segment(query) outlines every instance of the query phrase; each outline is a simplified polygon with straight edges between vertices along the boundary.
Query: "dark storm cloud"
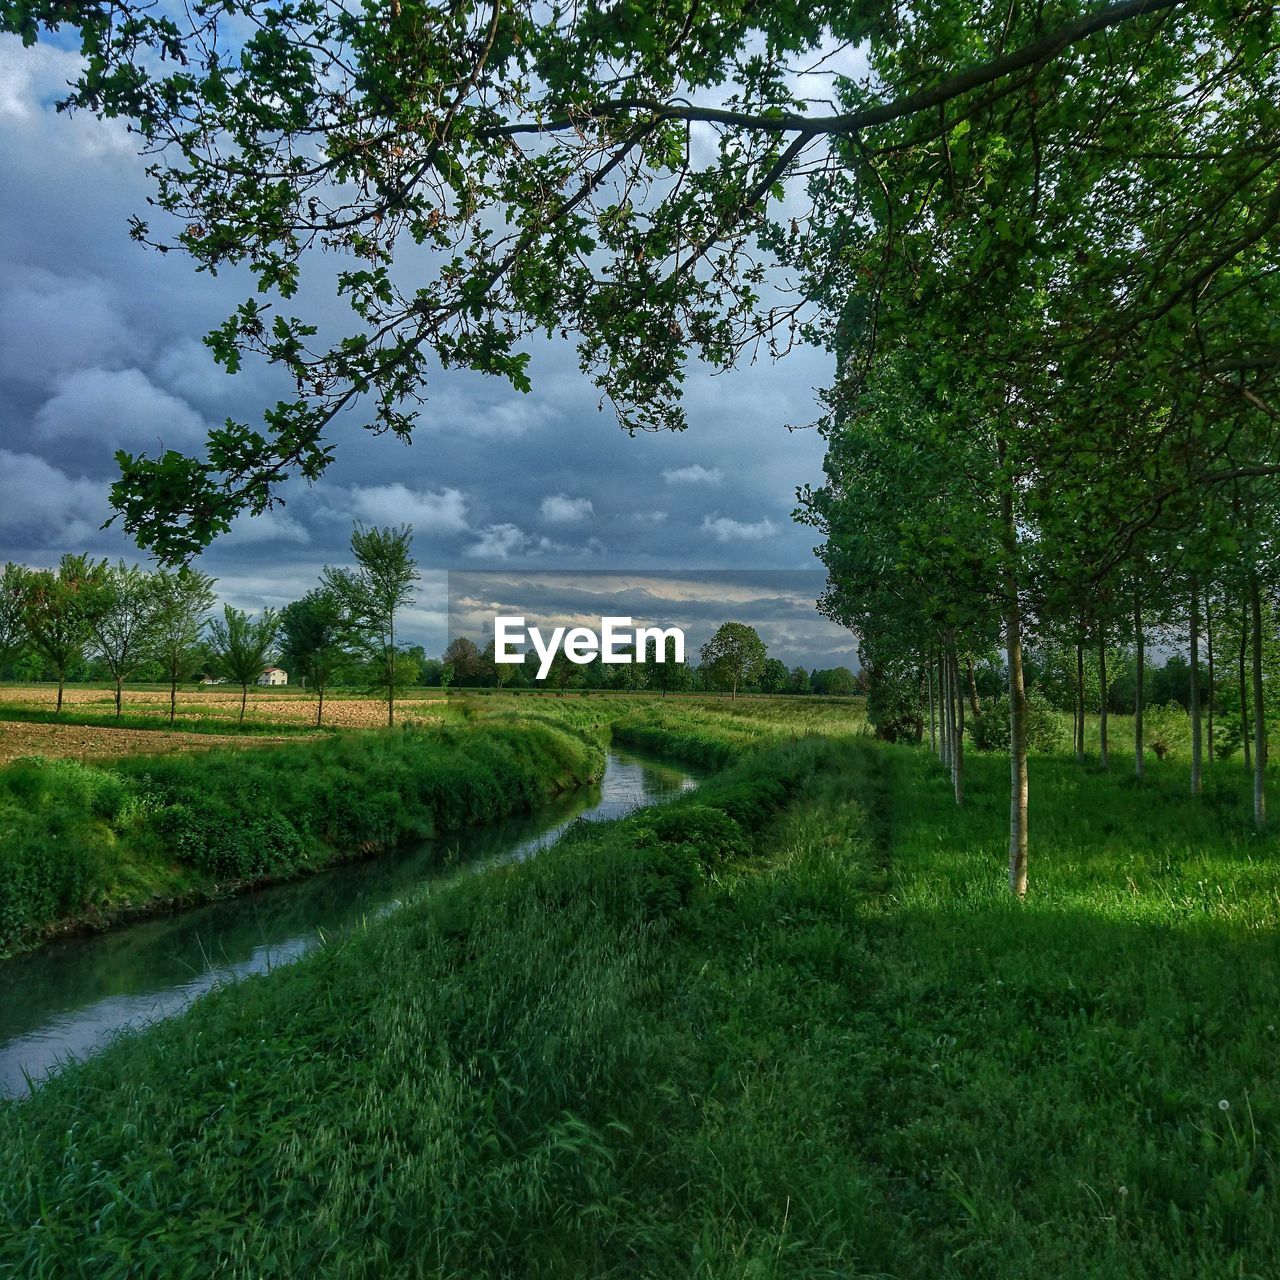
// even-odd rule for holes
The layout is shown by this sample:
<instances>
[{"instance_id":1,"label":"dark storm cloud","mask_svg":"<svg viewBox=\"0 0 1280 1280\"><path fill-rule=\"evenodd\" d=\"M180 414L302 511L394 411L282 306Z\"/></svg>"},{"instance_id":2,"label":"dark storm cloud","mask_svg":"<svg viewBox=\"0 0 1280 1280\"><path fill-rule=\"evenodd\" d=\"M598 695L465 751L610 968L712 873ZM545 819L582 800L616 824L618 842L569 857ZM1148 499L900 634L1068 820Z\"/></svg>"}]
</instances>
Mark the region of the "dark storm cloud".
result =
<instances>
[{"instance_id":1,"label":"dark storm cloud","mask_svg":"<svg viewBox=\"0 0 1280 1280\"><path fill-rule=\"evenodd\" d=\"M316 485L286 484L284 507L241 521L202 558L226 601L249 608L286 603L313 585L324 563L344 563L352 521L414 524L416 553L428 573L407 633L436 651L445 640L444 568L813 569L813 533L791 523L795 487L820 478L822 449L816 433L785 430L813 416L813 387L827 380L828 358L811 350L725 376L692 370L687 385L689 432L628 438L601 407L570 342L541 342L533 344L533 393L524 397L498 381L456 371L436 374L411 447L362 432L354 416L335 426L338 460ZM146 209L147 179L122 125L56 114L51 105L72 71L74 54L45 45L24 51L14 39L0 39L0 414L0 558L49 565L65 550L139 558L117 527L103 530L115 449L192 448L210 426L229 417L254 423L265 405L287 391L272 371L251 366L233 379L215 365L201 340L251 289L237 272L199 276L179 256L150 254L128 240L127 218ZM345 321L343 308L318 279L296 305L333 332Z\"/></svg>"}]
</instances>

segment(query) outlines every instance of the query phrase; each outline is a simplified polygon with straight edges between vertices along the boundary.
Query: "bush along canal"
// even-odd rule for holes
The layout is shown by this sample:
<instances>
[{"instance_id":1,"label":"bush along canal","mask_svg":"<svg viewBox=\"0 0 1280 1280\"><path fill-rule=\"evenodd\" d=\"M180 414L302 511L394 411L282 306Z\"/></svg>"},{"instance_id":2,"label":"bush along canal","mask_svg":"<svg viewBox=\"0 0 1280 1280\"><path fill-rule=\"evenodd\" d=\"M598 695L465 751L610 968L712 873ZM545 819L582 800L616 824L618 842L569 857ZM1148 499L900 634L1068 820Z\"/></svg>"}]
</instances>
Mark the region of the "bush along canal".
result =
<instances>
[{"instance_id":1,"label":"bush along canal","mask_svg":"<svg viewBox=\"0 0 1280 1280\"><path fill-rule=\"evenodd\" d=\"M214 986L290 962L333 935L347 931L366 918L392 910L424 884L453 874L526 858L552 842L574 821L608 820L673 797L697 785L695 776L685 769L621 747L610 749L601 781L560 795L533 813L471 827L376 858L341 865L319 874L95 936L63 939L37 951L0 962L0 1093L18 1096L67 1059L91 1054L120 1032L174 1014Z\"/></svg>"}]
</instances>

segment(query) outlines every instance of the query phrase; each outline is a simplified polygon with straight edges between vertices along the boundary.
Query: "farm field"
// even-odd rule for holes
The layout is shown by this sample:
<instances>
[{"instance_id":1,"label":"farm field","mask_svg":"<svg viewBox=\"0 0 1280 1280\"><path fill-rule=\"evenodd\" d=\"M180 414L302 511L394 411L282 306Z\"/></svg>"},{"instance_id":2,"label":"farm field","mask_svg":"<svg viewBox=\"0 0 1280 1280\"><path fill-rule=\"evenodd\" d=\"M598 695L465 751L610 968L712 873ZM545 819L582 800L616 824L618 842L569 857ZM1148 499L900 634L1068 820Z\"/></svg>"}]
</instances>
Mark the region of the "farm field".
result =
<instances>
[{"instance_id":1,"label":"farm field","mask_svg":"<svg viewBox=\"0 0 1280 1280\"><path fill-rule=\"evenodd\" d=\"M652 1276L1136 1277L1271 1276L1280 1265L1276 1172L1280 1138L1273 989L1280 980L1280 842L1251 830L1246 772L1227 762L1199 801L1189 796L1185 764L1151 758L1143 785L1062 754L1032 758L1036 821L1030 898L1008 896L1004 868L1007 756L970 753L968 804L955 808L945 772L926 750L875 743L848 706L562 699L521 718L509 699L473 699L457 725L399 735L477 749L487 733L551 734L567 760L604 733L714 765L696 793L615 823L576 828L539 859L446 883L294 965L210 994L183 1016L126 1039L18 1103L0 1104L0 1205L20 1229L0 1244L0 1262L17 1274L136 1275L138 1241L153 1240L167 1267L225 1274ZM254 1200L252 1218L228 1218L218 1206ZM334 748L332 740L279 749L290 754Z\"/></svg>"}]
</instances>

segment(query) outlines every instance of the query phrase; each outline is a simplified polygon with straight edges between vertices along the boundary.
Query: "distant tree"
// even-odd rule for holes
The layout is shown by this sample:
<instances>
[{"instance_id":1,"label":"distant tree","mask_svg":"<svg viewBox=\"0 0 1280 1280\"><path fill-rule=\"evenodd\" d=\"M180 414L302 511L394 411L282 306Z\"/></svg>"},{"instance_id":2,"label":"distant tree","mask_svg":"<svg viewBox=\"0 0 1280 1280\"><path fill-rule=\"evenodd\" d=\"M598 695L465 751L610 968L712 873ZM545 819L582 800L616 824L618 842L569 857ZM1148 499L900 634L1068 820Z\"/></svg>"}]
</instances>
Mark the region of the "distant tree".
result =
<instances>
[{"instance_id":1,"label":"distant tree","mask_svg":"<svg viewBox=\"0 0 1280 1280\"><path fill-rule=\"evenodd\" d=\"M61 713L67 670L81 660L90 637L89 619L92 588L104 571L105 562L98 563L83 555L63 555L57 570L25 571L22 578L23 614L26 631L31 644L52 669L57 680L56 712Z\"/></svg>"},{"instance_id":2,"label":"distant tree","mask_svg":"<svg viewBox=\"0 0 1280 1280\"><path fill-rule=\"evenodd\" d=\"M281 661L311 685L317 696L316 726L322 725L324 694L350 656L344 642L344 616L341 598L330 588L320 587L309 592L301 599L286 606L280 616Z\"/></svg>"},{"instance_id":3,"label":"distant tree","mask_svg":"<svg viewBox=\"0 0 1280 1280\"><path fill-rule=\"evenodd\" d=\"M496 652L495 642L491 640L486 647L481 656L481 663L483 671L500 691L512 680L516 669L516 664L498 663L495 658Z\"/></svg>"},{"instance_id":4,"label":"distant tree","mask_svg":"<svg viewBox=\"0 0 1280 1280\"><path fill-rule=\"evenodd\" d=\"M335 592L342 603L345 618L352 635L365 652L378 686L386 692L389 726L394 725L395 692L404 683L396 669L399 656L395 637L396 613L413 600L421 574L411 553L412 527L367 528L357 524L351 538L351 548L358 565L355 571L325 567L322 577L323 584Z\"/></svg>"},{"instance_id":5,"label":"distant tree","mask_svg":"<svg viewBox=\"0 0 1280 1280\"><path fill-rule=\"evenodd\" d=\"M444 664L440 658L429 658L424 655L420 669L420 683L427 687L440 687Z\"/></svg>"},{"instance_id":6,"label":"distant tree","mask_svg":"<svg viewBox=\"0 0 1280 1280\"><path fill-rule=\"evenodd\" d=\"M242 688L239 724L243 724L249 686L257 681L273 656L279 627L278 616L274 610L265 609L259 619L251 619L248 613L225 605L222 619L213 619L209 627L209 645L217 671Z\"/></svg>"},{"instance_id":7,"label":"distant tree","mask_svg":"<svg viewBox=\"0 0 1280 1280\"><path fill-rule=\"evenodd\" d=\"M455 637L446 647L443 657L444 665L452 667L454 679L458 685L463 687L476 685L485 670L484 657L476 644L466 637Z\"/></svg>"},{"instance_id":8,"label":"distant tree","mask_svg":"<svg viewBox=\"0 0 1280 1280\"><path fill-rule=\"evenodd\" d=\"M805 668L798 666L791 670L788 685L788 692L796 694L810 694L812 686L810 674Z\"/></svg>"},{"instance_id":9,"label":"distant tree","mask_svg":"<svg viewBox=\"0 0 1280 1280\"><path fill-rule=\"evenodd\" d=\"M24 616L23 580L25 572L22 567L10 562L6 564L0 575L0 673L20 657L27 643L27 632Z\"/></svg>"},{"instance_id":10,"label":"distant tree","mask_svg":"<svg viewBox=\"0 0 1280 1280\"><path fill-rule=\"evenodd\" d=\"M455 669L452 663L446 661L441 663L440 680L440 687L446 694L456 675Z\"/></svg>"},{"instance_id":11,"label":"distant tree","mask_svg":"<svg viewBox=\"0 0 1280 1280\"><path fill-rule=\"evenodd\" d=\"M169 721L172 726L176 713L176 695L178 683L193 673L202 654L201 636L214 601L214 580L195 570L184 568L177 571L161 571L154 578L155 613L148 644L148 656L161 667L170 689Z\"/></svg>"},{"instance_id":12,"label":"distant tree","mask_svg":"<svg viewBox=\"0 0 1280 1280\"><path fill-rule=\"evenodd\" d=\"M729 687L735 700L740 687L758 680L767 657L766 646L755 629L741 622L725 622L712 638L701 647L700 654L704 666L709 668L713 680L721 687Z\"/></svg>"},{"instance_id":13,"label":"distant tree","mask_svg":"<svg viewBox=\"0 0 1280 1280\"><path fill-rule=\"evenodd\" d=\"M764 662L759 679L760 687L763 693L774 694L785 692L790 676L785 664L776 658L768 658Z\"/></svg>"},{"instance_id":14,"label":"distant tree","mask_svg":"<svg viewBox=\"0 0 1280 1280\"><path fill-rule=\"evenodd\" d=\"M85 598L87 603L86 619L89 632L87 648L105 667L115 685L115 712L118 719L122 712L122 686L146 661L157 614L156 580L154 576L138 566L120 561L114 566L107 565L96 577Z\"/></svg>"},{"instance_id":15,"label":"distant tree","mask_svg":"<svg viewBox=\"0 0 1280 1280\"><path fill-rule=\"evenodd\" d=\"M830 696L848 696L857 691L857 679L849 668L842 666L815 672L812 683L815 692Z\"/></svg>"},{"instance_id":16,"label":"distant tree","mask_svg":"<svg viewBox=\"0 0 1280 1280\"><path fill-rule=\"evenodd\" d=\"M658 663L656 653L647 661L649 687L659 689L665 697L668 693L688 691L693 685L693 672L686 662L676 662L674 639L663 639L663 661Z\"/></svg>"}]
</instances>

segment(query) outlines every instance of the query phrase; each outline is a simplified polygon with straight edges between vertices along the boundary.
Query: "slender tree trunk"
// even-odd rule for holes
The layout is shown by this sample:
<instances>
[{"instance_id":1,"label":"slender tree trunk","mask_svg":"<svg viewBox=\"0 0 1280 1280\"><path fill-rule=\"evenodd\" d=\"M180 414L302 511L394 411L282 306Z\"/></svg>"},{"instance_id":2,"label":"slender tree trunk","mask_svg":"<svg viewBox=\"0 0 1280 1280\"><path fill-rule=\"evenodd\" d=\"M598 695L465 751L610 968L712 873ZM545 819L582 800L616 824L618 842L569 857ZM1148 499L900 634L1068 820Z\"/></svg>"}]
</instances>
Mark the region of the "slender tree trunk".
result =
<instances>
[{"instance_id":1,"label":"slender tree trunk","mask_svg":"<svg viewBox=\"0 0 1280 1280\"><path fill-rule=\"evenodd\" d=\"M1140 779L1145 775L1144 742L1145 688L1145 640L1140 599L1135 596L1134 611L1134 621L1136 645L1135 715L1134 726L1135 750L1135 776Z\"/></svg>"},{"instance_id":2,"label":"slender tree trunk","mask_svg":"<svg viewBox=\"0 0 1280 1280\"><path fill-rule=\"evenodd\" d=\"M247 702L248 683L242 684L242 700L239 718L239 723L242 727L244 720Z\"/></svg>"},{"instance_id":3,"label":"slender tree trunk","mask_svg":"<svg viewBox=\"0 0 1280 1280\"><path fill-rule=\"evenodd\" d=\"M973 717L976 721L981 715L981 709L976 686L976 680L974 664L972 658L966 659L969 700L970 709Z\"/></svg>"},{"instance_id":4,"label":"slender tree trunk","mask_svg":"<svg viewBox=\"0 0 1280 1280\"><path fill-rule=\"evenodd\" d=\"M1078 763L1083 763L1085 758L1085 692L1084 669L1084 652L1083 639L1078 639L1076 647L1076 728L1075 752Z\"/></svg>"},{"instance_id":5,"label":"slender tree trunk","mask_svg":"<svg viewBox=\"0 0 1280 1280\"><path fill-rule=\"evenodd\" d=\"M392 613L389 623L389 636L390 640L387 657L388 667L388 728L394 727L395 677L395 638L394 613Z\"/></svg>"},{"instance_id":6,"label":"slender tree trunk","mask_svg":"<svg viewBox=\"0 0 1280 1280\"><path fill-rule=\"evenodd\" d=\"M1105 770L1109 769L1108 705L1109 697L1106 658L1106 624L1099 623L1099 665L1100 687L1100 765Z\"/></svg>"},{"instance_id":7,"label":"slender tree trunk","mask_svg":"<svg viewBox=\"0 0 1280 1280\"><path fill-rule=\"evenodd\" d=\"M1019 898L1025 897L1027 888L1028 837L1027 828L1028 796L1026 706L1022 648L1022 627L1016 566L1017 536L1011 487L1007 482L1001 499L1004 549L1003 587L1006 599L1005 627L1010 709L1010 758L1011 780L1009 839L1008 845L1009 885L1011 892ZM1001 444L1000 461L1004 465L1005 451Z\"/></svg>"},{"instance_id":8,"label":"slender tree trunk","mask_svg":"<svg viewBox=\"0 0 1280 1280\"><path fill-rule=\"evenodd\" d=\"M62 709L63 703L65 679L65 669L60 667L57 671L58 679L56 702L56 714L60 714Z\"/></svg>"},{"instance_id":9,"label":"slender tree trunk","mask_svg":"<svg viewBox=\"0 0 1280 1280\"><path fill-rule=\"evenodd\" d=\"M1198 578L1194 573L1191 578L1190 617L1190 712L1192 735L1190 789L1194 796L1202 793L1202 721L1199 670L1199 599Z\"/></svg>"},{"instance_id":10,"label":"slender tree trunk","mask_svg":"<svg viewBox=\"0 0 1280 1280\"><path fill-rule=\"evenodd\" d=\"M322 682L317 687L318 696L316 724L317 728L321 727L322 719L324 696L324 686Z\"/></svg>"},{"instance_id":11,"label":"slender tree trunk","mask_svg":"<svg viewBox=\"0 0 1280 1280\"><path fill-rule=\"evenodd\" d=\"M170 697L170 711L169 718L171 729L174 723L176 715L176 699L177 679L176 672L171 670Z\"/></svg>"},{"instance_id":12,"label":"slender tree trunk","mask_svg":"<svg viewBox=\"0 0 1280 1280\"><path fill-rule=\"evenodd\" d=\"M1212 603L1210 594L1206 593L1204 601L1206 649L1207 653L1207 678L1206 701L1207 723L1207 762L1212 769L1215 759L1215 678L1212 617Z\"/></svg>"},{"instance_id":13,"label":"slender tree trunk","mask_svg":"<svg viewBox=\"0 0 1280 1280\"><path fill-rule=\"evenodd\" d=\"M1253 785L1255 827L1260 830L1266 826L1265 772L1267 761L1267 746L1263 680L1262 628L1260 592L1256 569L1250 568L1248 584L1252 628L1252 678L1254 734Z\"/></svg>"},{"instance_id":14,"label":"slender tree trunk","mask_svg":"<svg viewBox=\"0 0 1280 1280\"><path fill-rule=\"evenodd\" d=\"M947 670L952 694L951 705L951 789L954 794L957 805L964 805L964 695L960 685L960 663L956 656L955 638L947 641Z\"/></svg>"},{"instance_id":15,"label":"slender tree trunk","mask_svg":"<svg viewBox=\"0 0 1280 1280\"><path fill-rule=\"evenodd\" d=\"M937 753L936 717L934 691L934 662L932 652L930 652L926 666L926 673L928 685L930 740L931 751Z\"/></svg>"},{"instance_id":16,"label":"slender tree trunk","mask_svg":"<svg viewBox=\"0 0 1280 1280\"><path fill-rule=\"evenodd\" d=\"M939 710L940 760L950 770L952 754L952 740L950 722L949 674L945 657L945 649L939 652L938 668L939 690Z\"/></svg>"},{"instance_id":17,"label":"slender tree trunk","mask_svg":"<svg viewBox=\"0 0 1280 1280\"><path fill-rule=\"evenodd\" d=\"M1246 594L1241 616L1240 637L1238 657L1238 673L1240 696L1240 707L1241 729L1244 763L1247 771L1251 766L1250 723L1248 700L1247 662L1247 650L1249 626L1249 600Z\"/></svg>"}]
</instances>

